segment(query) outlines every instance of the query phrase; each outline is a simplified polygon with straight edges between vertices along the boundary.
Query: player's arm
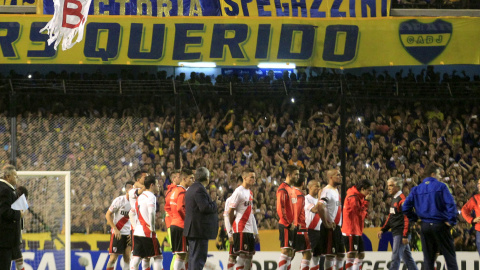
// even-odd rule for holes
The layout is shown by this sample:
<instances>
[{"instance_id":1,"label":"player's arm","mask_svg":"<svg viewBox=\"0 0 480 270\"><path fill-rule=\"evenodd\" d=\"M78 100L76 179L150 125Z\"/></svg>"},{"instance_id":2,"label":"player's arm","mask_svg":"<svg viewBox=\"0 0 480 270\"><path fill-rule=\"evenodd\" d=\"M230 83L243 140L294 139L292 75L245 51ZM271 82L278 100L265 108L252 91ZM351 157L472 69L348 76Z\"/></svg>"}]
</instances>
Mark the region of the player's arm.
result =
<instances>
[{"instance_id":1,"label":"player's arm","mask_svg":"<svg viewBox=\"0 0 480 270\"><path fill-rule=\"evenodd\" d=\"M279 213L285 221L288 221L288 218L286 212L285 205L290 203L288 200L288 194L286 190L281 190L279 191L280 195L279 197L280 205L280 213ZM288 225L289 229L293 226L294 226L294 221L292 221L292 223ZM278 212L278 209L277 210Z\"/></svg>"},{"instance_id":2,"label":"player's arm","mask_svg":"<svg viewBox=\"0 0 480 270\"><path fill-rule=\"evenodd\" d=\"M113 219L114 213L117 210L115 204L116 206L116 200L114 200L112 204L107 211L105 215L106 221L107 219L107 224L111 227L114 232L115 237L118 239L122 238L121 237L120 232L114 223Z\"/></svg>"},{"instance_id":3,"label":"player's arm","mask_svg":"<svg viewBox=\"0 0 480 270\"><path fill-rule=\"evenodd\" d=\"M228 215L228 220L231 226L233 225L235 218L235 209L233 208L229 208ZM232 229L233 231L233 228Z\"/></svg>"},{"instance_id":4,"label":"player's arm","mask_svg":"<svg viewBox=\"0 0 480 270\"><path fill-rule=\"evenodd\" d=\"M412 221L417 221L418 219L418 217L414 211L414 195L416 192L416 187L413 187L410 193L405 200L402 207L402 212Z\"/></svg>"},{"instance_id":5,"label":"player's arm","mask_svg":"<svg viewBox=\"0 0 480 270\"><path fill-rule=\"evenodd\" d=\"M177 209L178 213L183 220L185 220L186 209L185 208L185 192L181 192L178 196L177 203Z\"/></svg>"},{"instance_id":6,"label":"player's arm","mask_svg":"<svg viewBox=\"0 0 480 270\"><path fill-rule=\"evenodd\" d=\"M260 240L259 238L259 234L257 226L256 220L253 214L253 212L251 212L250 217L253 227L254 237L255 235L255 240L258 244Z\"/></svg>"},{"instance_id":7,"label":"player's arm","mask_svg":"<svg viewBox=\"0 0 480 270\"><path fill-rule=\"evenodd\" d=\"M150 230L153 232L155 232L155 204L149 204L147 207L148 214L150 218L151 223Z\"/></svg>"},{"instance_id":8,"label":"player's arm","mask_svg":"<svg viewBox=\"0 0 480 270\"><path fill-rule=\"evenodd\" d=\"M462 215L467 222L471 224L474 224L474 219L471 215L475 205L474 199L473 197L462 207L461 211Z\"/></svg>"}]
</instances>

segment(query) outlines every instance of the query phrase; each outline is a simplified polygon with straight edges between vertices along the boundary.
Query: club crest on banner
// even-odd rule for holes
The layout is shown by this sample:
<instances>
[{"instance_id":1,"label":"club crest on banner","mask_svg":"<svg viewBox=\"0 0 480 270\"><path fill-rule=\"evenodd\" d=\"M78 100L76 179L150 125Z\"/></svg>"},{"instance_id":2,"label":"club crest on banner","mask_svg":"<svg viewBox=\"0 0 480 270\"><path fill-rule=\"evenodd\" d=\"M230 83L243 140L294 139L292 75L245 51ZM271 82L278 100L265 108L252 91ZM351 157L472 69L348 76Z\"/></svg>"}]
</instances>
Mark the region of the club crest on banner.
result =
<instances>
[{"instance_id":1,"label":"club crest on banner","mask_svg":"<svg viewBox=\"0 0 480 270\"><path fill-rule=\"evenodd\" d=\"M415 19L412 19L401 23L399 27L399 34L402 45L408 53L421 63L427 64L439 56L445 49L451 39L453 28L451 23L441 19L438 19L431 23L422 23Z\"/></svg>"}]
</instances>

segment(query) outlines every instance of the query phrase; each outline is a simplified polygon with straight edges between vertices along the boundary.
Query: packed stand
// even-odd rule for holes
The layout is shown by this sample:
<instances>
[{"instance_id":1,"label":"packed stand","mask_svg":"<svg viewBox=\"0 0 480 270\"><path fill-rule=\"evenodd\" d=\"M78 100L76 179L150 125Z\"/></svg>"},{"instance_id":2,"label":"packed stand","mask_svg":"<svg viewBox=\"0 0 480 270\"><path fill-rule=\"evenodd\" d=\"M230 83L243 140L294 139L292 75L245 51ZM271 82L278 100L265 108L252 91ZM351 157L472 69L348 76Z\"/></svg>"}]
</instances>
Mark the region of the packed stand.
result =
<instances>
[{"instance_id":1,"label":"packed stand","mask_svg":"<svg viewBox=\"0 0 480 270\"><path fill-rule=\"evenodd\" d=\"M113 198L119 195L125 181L132 180L134 171L143 170L156 176L165 190L170 181L170 176L174 169L174 98L162 98L158 103L139 98L132 100L113 100L105 97L92 100L61 97L54 101L25 99L18 102L17 128L18 142L17 171L60 170L72 171L72 233L108 232L104 215ZM276 229L278 224L275 207L277 186L285 179L284 169L287 164L295 164L307 173L309 180L315 179L326 186L326 170L340 167L340 102L336 99L319 101L299 98L294 104L290 98L278 97L267 101L254 99L232 100L187 96L182 101L182 109L180 145L182 167L194 168L205 165L211 172L211 181L208 187L211 197L217 200L218 209L224 209L225 199L233 192L244 166L256 170L257 184L253 187L255 214L259 229ZM394 101L378 103L349 99L346 105L347 118L346 179L348 187L365 178L375 181L374 196L366 222L366 227L380 227L385 221L391 200L386 193L386 179L397 176L405 179L404 193L408 194L409 189L421 182L424 165L433 162L443 169L443 181L449 186L459 209L476 192L476 184L480 177L479 153L480 135L478 124L478 107L472 102L451 101L439 103ZM459 222L455 227L455 243L458 250L475 250L474 229L459 216ZM3 149L0 153L1 163L7 163L10 156L10 123L5 110L7 101L3 99L0 133ZM165 230L164 194L161 190L157 218L159 229ZM32 216L26 215L26 232L36 232L41 224ZM320 71L318 76L311 79L322 80Z\"/></svg>"}]
</instances>

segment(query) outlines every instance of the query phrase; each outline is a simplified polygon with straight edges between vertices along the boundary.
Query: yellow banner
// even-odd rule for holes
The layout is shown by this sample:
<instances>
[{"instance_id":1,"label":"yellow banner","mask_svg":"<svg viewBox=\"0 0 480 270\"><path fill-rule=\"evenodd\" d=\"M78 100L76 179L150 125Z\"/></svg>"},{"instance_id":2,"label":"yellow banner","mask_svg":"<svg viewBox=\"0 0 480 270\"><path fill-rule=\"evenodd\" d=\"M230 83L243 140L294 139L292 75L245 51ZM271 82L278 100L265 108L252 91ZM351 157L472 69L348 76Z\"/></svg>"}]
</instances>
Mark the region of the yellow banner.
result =
<instances>
[{"instance_id":1,"label":"yellow banner","mask_svg":"<svg viewBox=\"0 0 480 270\"><path fill-rule=\"evenodd\" d=\"M165 18L89 16L85 29L83 42L66 51L56 51L46 44L48 36L44 33L39 33L51 16L3 15L0 19L0 63L13 64L102 64L178 66L180 62L214 62L219 66L255 66L260 63L269 62L294 63L298 66L350 68L372 66L407 65L423 65L480 64L480 51L477 46L480 42L480 18L434 18L336 19L282 18L273 19L259 18L231 18L219 17L197 18L175 17Z\"/></svg>"},{"instance_id":2,"label":"yellow banner","mask_svg":"<svg viewBox=\"0 0 480 270\"><path fill-rule=\"evenodd\" d=\"M36 4L36 0L0 0L0 6L4 5L7 6L35 6Z\"/></svg>"},{"instance_id":3,"label":"yellow banner","mask_svg":"<svg viewBox=\"0 0 480 270\"><path fill-rule=\"evenodd\" d=\"M339 18L350 18L385 17L390 15L390 11L391 1L385 0L251 0L247 1L243 0L220 0L223 16L233 17L237 16L244 17L293 17L316 18L336 17Z\"/></svg>"}]
</instances>

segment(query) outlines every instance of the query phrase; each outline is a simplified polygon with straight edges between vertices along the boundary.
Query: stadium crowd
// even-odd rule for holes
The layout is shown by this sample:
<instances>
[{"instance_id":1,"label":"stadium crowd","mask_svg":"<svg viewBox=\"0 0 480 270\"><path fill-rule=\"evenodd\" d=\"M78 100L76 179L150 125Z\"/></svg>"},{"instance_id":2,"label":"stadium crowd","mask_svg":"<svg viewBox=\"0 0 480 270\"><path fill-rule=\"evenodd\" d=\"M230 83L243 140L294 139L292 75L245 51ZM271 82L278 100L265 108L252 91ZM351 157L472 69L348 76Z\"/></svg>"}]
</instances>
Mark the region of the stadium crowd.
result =
<instances>
[{"instance_id":1,"label":"stadium crowd","mask_svg":"<svg viewBox=\"0 0 480 270\"><path fill-rule=\"evenodd\" d=\"M119 195L125 182L132 179L135 171L144 170L158 178L164 189L170 182L170 176L174 171L174 97L159 98L158 102L141 98L129 100L101 97L94 99L65 97L26 98L17 103L17 171L72 171L72 233L108 232L104 215L113 198ZM277 229L276 207L276 190L285 177L284 169L287 164L295 164L308 175L308 180L314 179L326 186L326 170L340 167L340 103L338 99L310 100L307 96L292 103L290 97L268 99L253 98L232 100L215 97L202 97L199 101L187 96L182 102L182 117L180 121L181 166L192 168L205 166L213 173L208 190L219 206L219 220L223 220L221 211L224 207L225 199L233 192L243 167L250 167L257 173L257 184L253 187L255 214L259 229ZM366 227L381 227L385 221L390 203L386 190L386 180L391 177L405 178L404 194L421 182L424 167L431 162L442 168L443 181L449 186L459 210L476 191L476 184L480 177L480 135L477 104L470 101L445 101L441 102L395 101L380 102L350 99L345 108L347 116L346 179L348 188L364 178L374 181L374 196L365 222ZM0 103L0 163L9 163L11 149L8 99L4 98ZM475 250L475 231L459 214L459 222L454 228L456 250ZM19 181L31 191L32 209L38 209L63 198L60 194L52 195L47 188L38 189L39 181ZM41 231L46 221L27 214L25 222L27 232ZM162 190L158 199L157 225L161 230L165 230L164 194ZM193 74L190 82L209 83L210 78ZM241 84L242 78L216 77L217 82L236 80ZM287 78L293 82L301 81L306 74L300 74L298 78L292 75ZM320 73L313 80L323 80ZM60 210L55 218L61 220ZM429 79L422 71L423 80Z\"/></svg>"}]
</instances>

